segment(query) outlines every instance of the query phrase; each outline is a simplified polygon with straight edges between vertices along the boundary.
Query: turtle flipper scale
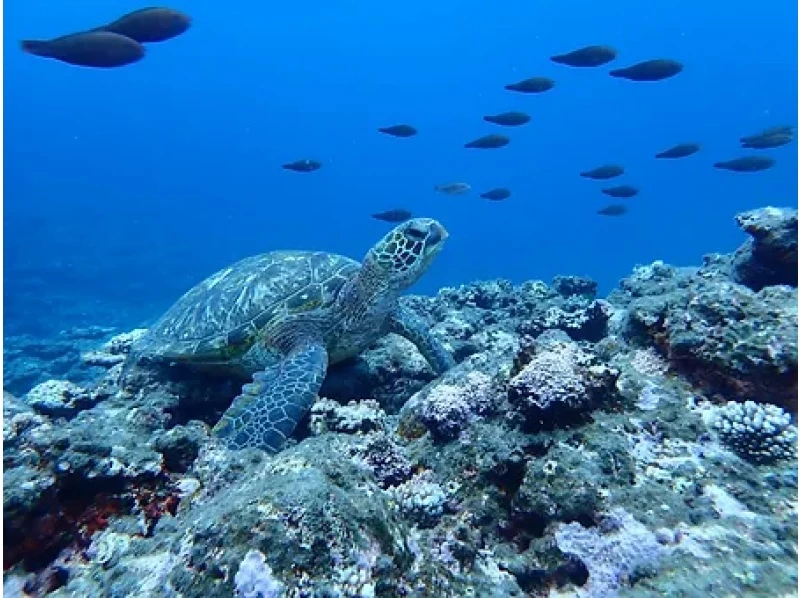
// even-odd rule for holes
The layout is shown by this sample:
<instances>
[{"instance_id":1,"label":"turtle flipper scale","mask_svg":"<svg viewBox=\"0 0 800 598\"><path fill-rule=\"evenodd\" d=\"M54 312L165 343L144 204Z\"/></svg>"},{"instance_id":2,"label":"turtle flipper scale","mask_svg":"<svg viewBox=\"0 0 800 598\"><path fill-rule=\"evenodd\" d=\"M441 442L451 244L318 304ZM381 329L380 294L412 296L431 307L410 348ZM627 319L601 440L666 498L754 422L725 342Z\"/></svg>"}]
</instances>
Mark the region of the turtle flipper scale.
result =
<instances>
[{"instance_id":1,"label":"turtle flipper scale","mask_svg":"<svg viewBox=\"0 0 800 598\"><path fill-rule=\"evenodd\" d=\"M388 331L400 335L414 344L433 369L440 375L455 365L455 360L447 350L430 332L426 323L418 316L408 309L399 307L396 311L388 320Z\"/></svg>"},{"instance_id":2,"label":"turtle flipper scale","mask_svg":"<svg viewBox=\"0 0 800 598\"><path fill-rule=\"evenodd\" d=\"M214 433L232 449L257 448L273 453L280 451L285 441L289 438L299 421L311 406L326 374L328 358L326 350L321 344L305 344L291 351L283 360L261 372L254 374L252 383L245 384L240 395L236 397L231 405L214 428Z\"/></svg>"}]
</instances>

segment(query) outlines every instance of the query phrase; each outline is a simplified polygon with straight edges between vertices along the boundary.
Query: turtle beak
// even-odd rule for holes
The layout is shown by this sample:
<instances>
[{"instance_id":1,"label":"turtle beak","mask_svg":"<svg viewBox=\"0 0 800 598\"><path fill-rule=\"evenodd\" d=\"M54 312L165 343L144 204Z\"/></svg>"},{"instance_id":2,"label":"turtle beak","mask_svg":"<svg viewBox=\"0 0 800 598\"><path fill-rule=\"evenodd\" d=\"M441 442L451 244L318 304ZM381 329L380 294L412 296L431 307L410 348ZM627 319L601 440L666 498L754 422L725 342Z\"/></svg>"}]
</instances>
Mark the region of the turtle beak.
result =
<instances>
[{"instance_id":1,"label":"turtle beak","mask_svg":"<svg viewBox=\"0 0 800 598\"><path fill-rule=\"evenodd\" d=\"M449 234L445 228L440 224L438 222L434 222L431 226L427 241L430 246L434 246L439 245L448 238Z\"/></svg>"}]
</instances>

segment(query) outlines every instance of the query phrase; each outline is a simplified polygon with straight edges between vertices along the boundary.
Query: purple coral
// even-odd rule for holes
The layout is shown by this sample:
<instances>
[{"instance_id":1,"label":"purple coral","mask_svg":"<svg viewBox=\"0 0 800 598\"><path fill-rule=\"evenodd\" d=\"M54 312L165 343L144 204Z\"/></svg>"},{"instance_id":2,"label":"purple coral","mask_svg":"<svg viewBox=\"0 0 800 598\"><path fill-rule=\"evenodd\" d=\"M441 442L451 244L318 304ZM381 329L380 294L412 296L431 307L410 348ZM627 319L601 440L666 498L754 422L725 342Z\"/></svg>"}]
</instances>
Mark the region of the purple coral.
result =
<instances>
[{"instance_id":1,"label":"purple coral","mask_svg":"<svg viewBox=\"0 0 800 598\"><path fill-rule=\"evenodd\" d=\"M485 374L478 372L470 372L457 384L440 384L429 391L418 405L417 415L436 438L445 440L456 438L476 416L488 413L495 401L496 395L491 379Z\"/></svg>"},{"instance_id":2,"label":"purple coral","mask_svg":"<svg viewBox=\"0 0 800 598\"><path fill-rule=\"evenodd\" d=\"M599 397L612 390L618 373L610 368L596 363L594 356L572 341L553 340L541 347L526 366L509 382L509 397L525 415L527 425L534 428L549 427L563 423L590 409Z\"/></svg>"},{"instance_id":3,"label":"purple coral","mask_svg":"<svg viewBox=\"0 0 800 598\"><path fill-rule=\"evenodd\" d=\"M560 525L555 533L555 539L559 550L580 560L585 566L589 574L588 583L579 595L589 598L615 596L622 585L641 567L656 563L666 549L659 543L657 536L623 509L619 508L610 512L604 522L602 533L595 528L586 528L576 522Z\"/></svg>"}]
</instances>

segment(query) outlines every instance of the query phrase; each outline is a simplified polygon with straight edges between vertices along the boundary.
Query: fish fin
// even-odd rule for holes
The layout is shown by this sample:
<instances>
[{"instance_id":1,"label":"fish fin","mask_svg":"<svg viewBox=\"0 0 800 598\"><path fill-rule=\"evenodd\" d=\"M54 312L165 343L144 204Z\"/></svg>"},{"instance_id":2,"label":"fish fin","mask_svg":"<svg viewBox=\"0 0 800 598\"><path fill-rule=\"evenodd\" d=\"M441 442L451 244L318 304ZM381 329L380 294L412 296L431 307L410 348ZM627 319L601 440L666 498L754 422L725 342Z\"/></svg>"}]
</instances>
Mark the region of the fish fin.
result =
<instances>
[{"instance_id":1,"label":"fish fin","mask_svg":"<svg viewBox=\"0 0 800 598\"><path fill-rule=\"evenodd\" d=\"M20 45L23 51L30 54L43 57L51 57L50 47L49 42L36 40L23 40Z\"/></svg>"}]
</instances>

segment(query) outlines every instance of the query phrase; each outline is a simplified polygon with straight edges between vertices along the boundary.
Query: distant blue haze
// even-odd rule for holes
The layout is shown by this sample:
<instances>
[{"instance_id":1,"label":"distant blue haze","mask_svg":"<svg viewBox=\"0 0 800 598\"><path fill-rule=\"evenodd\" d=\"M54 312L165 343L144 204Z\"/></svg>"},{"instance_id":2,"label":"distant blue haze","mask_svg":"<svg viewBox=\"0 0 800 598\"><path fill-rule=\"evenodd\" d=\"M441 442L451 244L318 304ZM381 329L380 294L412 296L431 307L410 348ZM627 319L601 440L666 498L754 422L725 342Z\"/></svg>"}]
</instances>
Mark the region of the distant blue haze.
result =
<instances>
[{"instance_id":1,"label":"distant blue haze","mask_svg":"<svg viewBox=\"0 0 800 598\"><path fill-rule=\"evenodd\" d=\"M280 248L323 249L359 258L389 226L368 218L371 212L400 207L440 219L452 234L444 251L416 291L432 293L442 286L500 277L517 282L566 274L592 276L606 293L637 264L659 259L679 265L699 264L703 253L732 250L745 239L732 220L736 212L763 205L791 205L797 202L797 144L764 152L778 159L773 170L740 175L711 168L714 162L743 155L737 138L774 124L797 124L797 3L676 0L669 2L561 0L489 2L482 0L225 3L204 0L170 5L193 16L193 28L176 40L149 46L143 62L110 71L79 68L21 53L19 39L51 37L100 24L144 5L128 2L58 2L47 0L5 5L5 154L4 209L5 322L8 333L55 331L78 323L134 327L155 317L185 290L217 269L244 256ZM642 188L625 217L605 219L594 212L611 201L599 193L603 183L580 178L577 172L609 162L625 165L627 175L614 181ZM530 124L510 131L511 145L495 151L465 150L464 142L499 129L481 120L483 115L517 109L532 115ZM659 56L684 62L684 73L656 84L611 79L608 70ZM547 57L593 43L613 45L620 53L616 61L596 69L575 69L551 63ZM530 97L503 90L504 84L531 76L553 77L555 89ZM658 161L653 154L681 142L701 142L702 152L685 160ZM420 129L418 137L397 140L376 132L377 127L406 122ZM303 158L320 159L324 168L308 175L281 170L281 163ZM434 193L433 185L455 181L471 183L472 195L452 197ZM498 185L514 191L506 202L481 201L477 194Z\"/></svg>"}]
</instances>

